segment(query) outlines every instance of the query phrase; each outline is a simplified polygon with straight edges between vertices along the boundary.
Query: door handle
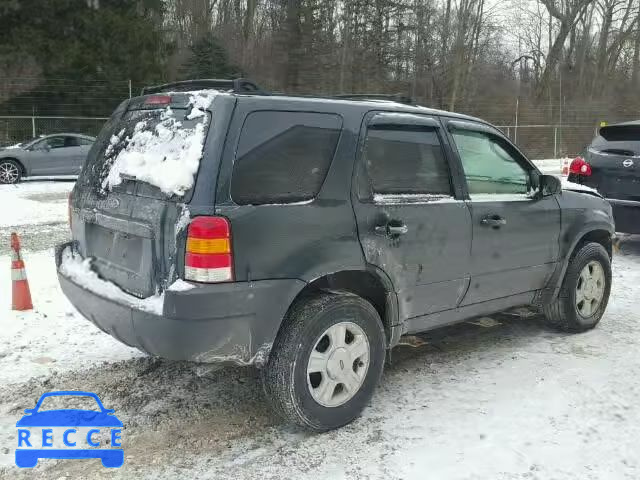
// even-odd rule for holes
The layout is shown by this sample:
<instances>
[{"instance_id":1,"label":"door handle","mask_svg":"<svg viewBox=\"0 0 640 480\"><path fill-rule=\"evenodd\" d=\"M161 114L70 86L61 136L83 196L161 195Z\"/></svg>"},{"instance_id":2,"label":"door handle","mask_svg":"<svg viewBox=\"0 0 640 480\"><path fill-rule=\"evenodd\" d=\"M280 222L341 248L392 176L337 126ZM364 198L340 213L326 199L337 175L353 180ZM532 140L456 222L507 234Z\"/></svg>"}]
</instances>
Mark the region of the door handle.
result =
<instances>
[{"instance_id":1,"label":"door handle","mask_svg":"<svg viewBox=\"0 0 640 480\"><path fill-rule=\"evenodd\" d=\"M481 225L488 226L494 228L499 228L502 226L506 225L506 219L503 218L498 215L489 215L484 217L481 221Z\"/></svg>"},{"instance_id":2,"label":"door handle","mask_svg":"<svg viewBox=\"0 0 640 480\"><path fill-rule=\"evenodd\" d=\"M375 233L379 235L387 236L392 237L406 234L408 232L408 228L405 224L396 225L392 225L388 223L384 225L379 225L375 227Z\"/></svg>"}]
</instances>

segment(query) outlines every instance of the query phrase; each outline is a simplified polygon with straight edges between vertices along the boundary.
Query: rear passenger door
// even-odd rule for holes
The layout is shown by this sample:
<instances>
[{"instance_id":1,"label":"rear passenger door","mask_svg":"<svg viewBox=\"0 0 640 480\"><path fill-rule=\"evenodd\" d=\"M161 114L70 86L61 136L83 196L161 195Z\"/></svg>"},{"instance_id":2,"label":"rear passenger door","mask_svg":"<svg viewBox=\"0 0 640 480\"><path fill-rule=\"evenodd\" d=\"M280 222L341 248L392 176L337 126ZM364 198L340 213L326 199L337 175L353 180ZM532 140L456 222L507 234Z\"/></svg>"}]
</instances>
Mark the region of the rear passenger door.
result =
<instances>
[{"instance_id":1,"label":"rear passenger door","mask_svg":"<svg viewBox=\"0 0 640 480\"><path fill-rule=\"evenodd\" d=\"M375 113L369 115L362 130L358 157L354 206L357 219L359 235L366 261L385 272L392 281L399 300L399 311L401 320L454 308L460 303L468 287L471 243L471 220L467 205L462 201L459 178L453 175L441 126L435 117L396 113Z\"/></svg>"},{"instance_id":2,"label":"rear passenger door","mask_svg":"<svg viewBox=\"0 0 640 480\"><path fill-rule=\"evenodd\" d=\"M559 255L560 214L559 205L555 196L536 198L532 193L535 187L537 172L532 164L507 140L496 130L484 124L468 121L447 121L447 126L463 167L473 225L473 240L471 260L471 285L462 305L467 305L534 291L543 288L554 269Z\"/></svg>"}]
</instances>

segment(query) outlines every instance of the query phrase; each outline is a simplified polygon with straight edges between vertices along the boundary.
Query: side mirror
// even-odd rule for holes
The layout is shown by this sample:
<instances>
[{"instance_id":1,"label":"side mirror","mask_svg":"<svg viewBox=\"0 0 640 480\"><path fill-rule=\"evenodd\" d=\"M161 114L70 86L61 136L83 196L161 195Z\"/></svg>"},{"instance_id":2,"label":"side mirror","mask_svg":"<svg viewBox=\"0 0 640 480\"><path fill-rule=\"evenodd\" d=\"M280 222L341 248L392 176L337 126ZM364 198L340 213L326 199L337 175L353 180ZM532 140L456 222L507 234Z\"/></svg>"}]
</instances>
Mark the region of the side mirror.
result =
<instances>
[{"instance_id":1,"label":"side mirror","mask_svg":"<svg viewBox=\"0 0 640 480\"><path fill-rule=\"evenodd\" d=\"M539 191L541 197L551 196L557 194L561 192L562 188L561 182L559 178L553 175L541 175L539 183Z\"/></svg>"}]
</instances>

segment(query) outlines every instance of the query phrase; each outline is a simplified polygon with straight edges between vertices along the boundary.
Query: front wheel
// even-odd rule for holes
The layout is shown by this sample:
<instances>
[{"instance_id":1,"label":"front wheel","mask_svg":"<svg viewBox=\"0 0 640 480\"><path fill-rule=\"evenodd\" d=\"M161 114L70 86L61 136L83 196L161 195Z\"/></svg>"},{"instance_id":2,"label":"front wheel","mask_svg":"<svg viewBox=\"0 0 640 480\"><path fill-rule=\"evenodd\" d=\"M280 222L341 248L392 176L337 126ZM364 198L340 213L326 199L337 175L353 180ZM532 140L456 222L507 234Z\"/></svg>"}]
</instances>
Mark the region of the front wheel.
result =
<instances>
[{"instance_id":1,"label":"front wheel","mask_svg":"<svg viewBox=\"0 0 640 480\"><path fill-rule=\"evenodd\" d=\"M612 278L610 257L602 245L593 242L582 245L571 258L557 299L543 309L548 324L557 329L568 332L582 332L594 328L603 316L609 299Z\"/></svg>"},{"instance_id":2,"label":"front wheel","mask_svg":"<svg viewBox=\"0 0 640 480\"><path fill-rule=\"evenodd\" d=\"M325 431L340 427L356 419L369 401L382 373L385 356L385 334L378 312L368 301L351 294L324 293L298 301L291 309L274 344L269 361L263 371L263 383L267 396L275 410L287 420L315 431Z\"/></svg>"},{"instance_id":3,"label":"front wheel","mask_svg":"<svg viewBox=\"0 0 640 480\"><path fill-rule=\"evenodd\" d=\"M8 159L0 160L0 184L14 184L19 182L21 178L22 174L22 170L20 165L16 161Z\"/></svg>"}]
</instances>

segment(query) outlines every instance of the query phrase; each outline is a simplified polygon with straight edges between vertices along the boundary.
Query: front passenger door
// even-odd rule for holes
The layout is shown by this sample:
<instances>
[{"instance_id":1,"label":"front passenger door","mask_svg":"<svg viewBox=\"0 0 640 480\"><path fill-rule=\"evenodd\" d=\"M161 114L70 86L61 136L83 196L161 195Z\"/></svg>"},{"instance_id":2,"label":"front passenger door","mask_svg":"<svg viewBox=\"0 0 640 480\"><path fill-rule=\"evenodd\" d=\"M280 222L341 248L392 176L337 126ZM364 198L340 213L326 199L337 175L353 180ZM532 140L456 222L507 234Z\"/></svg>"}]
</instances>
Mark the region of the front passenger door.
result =
<instances>
[{"instance_id":1,"label":"front passenger door","mask_svg":"<svg viewBox=\"0 0 640 480\"><path fill-rule=\"evenodd\" d=\"M462 306L542 289L554 270L559 257L560 213L559 205L555 196L538 198L534 194L534 180L537 176L537 170L517 149L496 130L486 125L469 121L448 121L446 124L462 164L468 192L467 202L470 208L473 225L473 236L471 262L471 282Z\"/></svg>"}]
</instances>

